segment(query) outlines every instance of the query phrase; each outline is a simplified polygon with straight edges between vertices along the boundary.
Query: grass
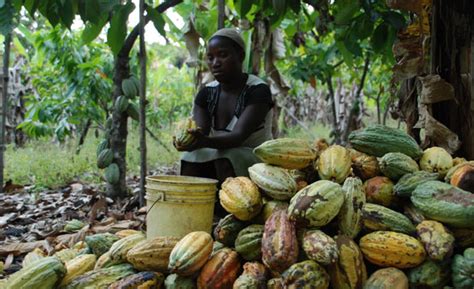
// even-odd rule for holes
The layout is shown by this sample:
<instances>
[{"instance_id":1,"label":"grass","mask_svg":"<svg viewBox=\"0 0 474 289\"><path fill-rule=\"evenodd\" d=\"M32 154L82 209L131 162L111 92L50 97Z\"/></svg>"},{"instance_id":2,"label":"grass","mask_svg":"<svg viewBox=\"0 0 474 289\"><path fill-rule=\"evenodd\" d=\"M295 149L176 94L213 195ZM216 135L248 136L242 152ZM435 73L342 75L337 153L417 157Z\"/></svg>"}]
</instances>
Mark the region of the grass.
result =
<instances>
[{"instance_id":1,"label":"grass","mask_svg":"<svg viewBox=\"0 0 474 289\"><path fill-rule=\"evenodd\" d=\"M78 155L75 153L78 141L73 139L63 144L57 144L49 140L36 140L28 142L24 148L15 148L9 144L5 153L5 180L11 179L15 184L32 185L37 189L46 188L57 188L74 181L80 181L88 183L102 183L102 171L96 167L96 149L101 139L90 134ZM161 142L168 146L169 151L147 134L147 162L148 170L152 170L162 166L171 166L178 160L179 154L171 146L171 133L162 131L159 136ZM127 143L127 166L129 175L138 175L140 171L139 135L137 129L131 129Z\"/></svg>"}]
</instances>

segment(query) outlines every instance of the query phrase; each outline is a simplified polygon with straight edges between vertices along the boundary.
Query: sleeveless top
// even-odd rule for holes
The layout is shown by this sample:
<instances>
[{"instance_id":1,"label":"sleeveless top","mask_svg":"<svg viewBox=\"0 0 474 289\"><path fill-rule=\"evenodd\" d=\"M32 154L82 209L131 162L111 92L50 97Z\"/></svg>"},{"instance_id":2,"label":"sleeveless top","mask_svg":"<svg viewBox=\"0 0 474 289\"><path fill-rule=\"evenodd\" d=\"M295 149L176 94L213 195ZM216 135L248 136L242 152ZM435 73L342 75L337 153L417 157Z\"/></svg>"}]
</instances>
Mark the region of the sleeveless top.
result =
<instances>
[{"instance_id":1,"label":"sleeveless top","mask_svg":"<svg viewBox=\"0 0 474 289\"><path fill-rule=\"evenodd\" d=\"M268 140L272 139L272 125L273 111L271 108L266 115L264 121L257 128L239 147L227 149L223 149L203 148L188 152L183 153L181 160L192 162L207 162L222 158L228 159L232 164L235 172L237 176L248 176L248 167L260 161L253 153L253 148ZM234 115L231 120L224 129L216 129L214 124L215 112L219 99L220 91L220 86L218 82L214 81L208 84L200 91L196 97L195 104L207 109L211 116L212 123L211 124L210 136L221 135L230 133L234 128L241 114L247 105L254 103L267 103L273 107L273 102L268 85L262 80L256 76L249 74L246 84L237 100Z\"/></svg>"}]
</instances>

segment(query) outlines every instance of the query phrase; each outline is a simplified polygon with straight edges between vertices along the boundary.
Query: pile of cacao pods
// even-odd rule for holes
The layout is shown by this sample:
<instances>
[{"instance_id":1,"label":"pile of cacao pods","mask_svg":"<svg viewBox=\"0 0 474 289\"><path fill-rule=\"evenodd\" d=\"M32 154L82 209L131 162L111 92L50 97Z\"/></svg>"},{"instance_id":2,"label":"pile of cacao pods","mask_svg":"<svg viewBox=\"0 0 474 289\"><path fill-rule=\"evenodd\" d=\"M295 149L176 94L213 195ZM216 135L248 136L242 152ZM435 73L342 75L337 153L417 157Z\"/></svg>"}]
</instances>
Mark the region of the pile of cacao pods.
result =
<instances>
[{"instance_id":1,"label":"pile of cacao pods","mask_svg":"<svg viewBox=\"0 0 474 289\"><path fill-rule=\"evenodd\" d=\"M382 126L373 126L350 134L348 147L329 145L322 139L310 145L306 140L285 138L267 141L253 151L263 161L249 168L249 177L228 178L219 189L219 201L229 214L220 220L211 234L204 232L192 232L182 238L162 237L146 240L142 232L127 230L111 234L100 234L89 236L74 246L47 257L36 251L30 253L25 257L23 269L9 277L4 284L8 288L275 288L356 289L392 288L450 288L465 289L474 287L474 161L453 157L441 147L432 147L423 151L413 139L402 131Z\"/></svg>"}]
</instances>

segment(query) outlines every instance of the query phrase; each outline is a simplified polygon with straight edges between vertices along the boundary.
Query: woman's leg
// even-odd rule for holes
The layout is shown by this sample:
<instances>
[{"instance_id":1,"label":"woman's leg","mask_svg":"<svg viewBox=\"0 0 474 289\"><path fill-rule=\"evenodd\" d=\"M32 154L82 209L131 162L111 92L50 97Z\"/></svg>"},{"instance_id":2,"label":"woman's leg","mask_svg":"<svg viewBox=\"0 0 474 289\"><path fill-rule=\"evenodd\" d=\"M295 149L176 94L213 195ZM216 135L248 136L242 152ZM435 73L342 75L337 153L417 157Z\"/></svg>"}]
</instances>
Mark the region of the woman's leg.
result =
<instances>
[{"instance_id":1,"label":"woman's leg","mask_svg":"<svg viewBox=\"0 0 474 289\"><path fill-rule=\"evenodd\" d=\"M220 184L224 182L226 178L231 177L235 177L236 175L233 167L231 162L227 159L225 158L221 158L223 159L217 159L214 161L216 176Z\"/></svg>"},{"instance_id":2,"label":"woman's leg","mask_svg":"<svg viewBox=\"0 0 474 289\"><path fill-rule=\"evenodd\" d=\"M209 162L199 163L183 161L182 159L181 164L180 174L186 176L202 177L207 178L211 178L215 179L216 177L215 166L213 161Z\"/></svg>"}]
</instances>

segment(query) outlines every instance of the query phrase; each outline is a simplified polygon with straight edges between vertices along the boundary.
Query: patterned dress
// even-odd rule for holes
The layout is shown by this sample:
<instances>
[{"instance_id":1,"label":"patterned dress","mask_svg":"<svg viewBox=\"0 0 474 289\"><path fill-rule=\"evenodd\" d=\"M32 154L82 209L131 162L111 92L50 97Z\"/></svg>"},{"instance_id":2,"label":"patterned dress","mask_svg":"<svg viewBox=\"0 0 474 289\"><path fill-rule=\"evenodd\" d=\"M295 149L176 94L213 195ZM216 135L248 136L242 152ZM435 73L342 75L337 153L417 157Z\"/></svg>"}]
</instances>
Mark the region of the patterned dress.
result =
<instances>
[{"instance_id":1,"label":"patterned dress","mask_svg":"<svg viewBox=\"0 0 474 289\"><path fill-rule=\"evenodd\" d=\"M224 158L230 161L237 176L248 176L248 168L256 163L261 162L253 153L253 148L268 140L272 139L272 122L273 110L270 109L266 115L265 119L249 137L238 147L226 149L203 148L188 152L183 153L181 160L189 162L202 163ZM245 86L237 100L233 118L224 129L218 130L214 127L215 111L219 100L220 92L220 86L218 82L214 81L206 85L196 96L194 105L198 105L206 109L210 113L212 121L211 125L210 136L223 135L232 132L240 116L247 105L258 103L268 103L271 108L273 104L269 86L262 80L254 75L249 75Z\"/></svg>"}]
</instances>

